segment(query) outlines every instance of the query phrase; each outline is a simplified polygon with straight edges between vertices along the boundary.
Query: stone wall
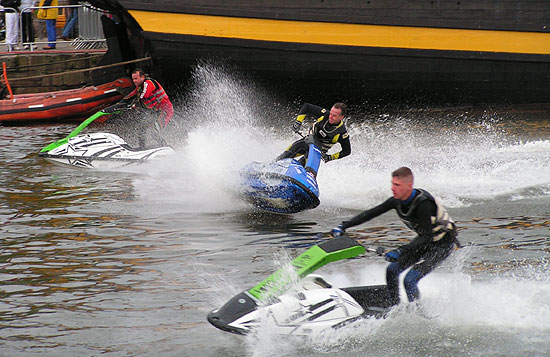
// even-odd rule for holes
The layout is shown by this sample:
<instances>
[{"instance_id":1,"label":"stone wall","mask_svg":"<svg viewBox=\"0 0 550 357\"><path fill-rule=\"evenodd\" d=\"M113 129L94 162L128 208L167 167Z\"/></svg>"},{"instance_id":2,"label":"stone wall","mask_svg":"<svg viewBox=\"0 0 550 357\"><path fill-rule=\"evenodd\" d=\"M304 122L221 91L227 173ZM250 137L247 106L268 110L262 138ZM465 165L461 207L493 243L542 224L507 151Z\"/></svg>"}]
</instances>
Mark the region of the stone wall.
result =
<instances>
[{"instance_id":1,"label":"stone wall","mask_svg":"<svg viewBox=\"0 0 550 357\"><path fill-rule=\"evenodd\" d=\"M89 85L92 85L91 75L91 71L62 74L65 72L83 69L90 69L97 66L104 53L95 53L91 52L83 53L39 53L35 54L27 52L23 54L12 54L0 56L0 62L5 62L7 67L7 73L8 79L14 94L35 93L77 88ZM24 77L35 77L23 80L16 80ZM54 77L48 74L56 74Z\"/></svg>"}]
</instances>

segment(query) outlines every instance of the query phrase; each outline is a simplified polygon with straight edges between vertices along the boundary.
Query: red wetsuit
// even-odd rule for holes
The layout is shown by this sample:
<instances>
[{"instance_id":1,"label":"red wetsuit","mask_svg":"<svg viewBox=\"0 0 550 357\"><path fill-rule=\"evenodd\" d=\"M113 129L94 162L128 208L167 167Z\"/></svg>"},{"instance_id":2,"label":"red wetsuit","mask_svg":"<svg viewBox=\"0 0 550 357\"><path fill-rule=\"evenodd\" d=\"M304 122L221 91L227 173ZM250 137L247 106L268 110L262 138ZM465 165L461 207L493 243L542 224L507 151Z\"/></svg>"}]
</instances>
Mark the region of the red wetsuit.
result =
<instances>
[{"instance_id":1,"label":"red wetsuit","mask_svg":"<svg viewBox=\"0 0 550 357\"><path fill-rule=\"evenodd\" d=\"M137 87L123 99L128 100L137 95L139 101L145 108L160 112L158 120L161 127L166 127L172 118L174 114L173 106L162 86L156 80L147 78L140 87Z\"/></svg>"}]
</instances>

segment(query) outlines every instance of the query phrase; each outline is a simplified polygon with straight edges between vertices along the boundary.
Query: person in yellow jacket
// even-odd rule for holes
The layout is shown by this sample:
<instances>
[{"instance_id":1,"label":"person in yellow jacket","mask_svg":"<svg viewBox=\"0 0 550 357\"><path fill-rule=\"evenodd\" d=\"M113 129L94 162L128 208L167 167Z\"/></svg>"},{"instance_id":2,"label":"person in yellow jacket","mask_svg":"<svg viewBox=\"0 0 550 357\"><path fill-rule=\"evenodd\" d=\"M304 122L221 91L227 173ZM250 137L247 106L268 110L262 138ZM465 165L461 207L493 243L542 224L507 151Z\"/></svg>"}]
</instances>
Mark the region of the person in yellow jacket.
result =
<instances>
[{"instance_id":1,"label":"person in yellow jacket","mask_svg":"<svg viewBox=\"0 0 550 357\"><path fill-rule=\"evenodd\" d=\"M42 48L46 50L56 49L56 20L58 16L59 8L46 8L44 9L38 9L37 18L42 19L46 21L46 26L48 41L48 46ZM58 0L41 0L38 7L58 6Z\"/></svg>"}]
</instances>

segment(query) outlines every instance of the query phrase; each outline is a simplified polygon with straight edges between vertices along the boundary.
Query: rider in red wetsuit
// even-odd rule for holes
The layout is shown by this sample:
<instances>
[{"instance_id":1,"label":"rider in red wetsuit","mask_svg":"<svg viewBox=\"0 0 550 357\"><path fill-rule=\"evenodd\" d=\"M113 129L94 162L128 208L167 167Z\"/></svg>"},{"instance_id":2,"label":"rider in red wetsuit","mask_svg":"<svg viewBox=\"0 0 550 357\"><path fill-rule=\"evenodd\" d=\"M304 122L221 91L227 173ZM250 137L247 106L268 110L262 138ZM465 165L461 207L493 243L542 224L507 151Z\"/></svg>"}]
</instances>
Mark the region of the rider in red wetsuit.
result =
<instances>
[{"instance_id":1,"label":"rider in red wetsuit","mask_svg":"<svg viewBox=\"0 0 550 357\"><path fill-rule=\"evenodd\" d=\"M136 88L123 99L124 102L129 102L136 99L142 106L148 109L159 112L158 123L162 128L166 127L172 118L174 114L173 106L168 96L159 82L151 78L146 77L145 73L140 69L135 69L132 74L132 80L136 87Z\"/></svg>"},{"instance_id":2,"label":"rider in red wetsuit","mask_svg":"<svg viewBox=\"0 0 550 357\"><path fill-rule=\"evenodd\" d=\"M173 106L169 98L164 89L159 82L146 76L142 69L135 69L132 73L132 80L135 85L134 90L124 97L120 102L102 110L107 113L115 113L120 110L139 107L158 114L155 124L155 130L151 133L158 144L166 147L166 143L161 136L161 129L165 129L174 115L174 111ZM141 148L145 147L145 136L150 126L150 122L146 121L133 121L137 129L139 144Z\"/></svg>"}]
</instances>

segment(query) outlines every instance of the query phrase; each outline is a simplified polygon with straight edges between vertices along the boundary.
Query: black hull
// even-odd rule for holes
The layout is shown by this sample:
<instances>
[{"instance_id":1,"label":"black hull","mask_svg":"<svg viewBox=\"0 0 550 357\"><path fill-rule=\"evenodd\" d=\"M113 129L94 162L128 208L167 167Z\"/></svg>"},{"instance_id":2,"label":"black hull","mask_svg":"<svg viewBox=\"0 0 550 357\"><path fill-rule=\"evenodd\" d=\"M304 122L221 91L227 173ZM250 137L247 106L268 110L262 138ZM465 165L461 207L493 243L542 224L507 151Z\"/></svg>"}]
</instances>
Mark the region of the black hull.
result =
<instances>
[{"instance_id":1,"label":"black hull","mask_svg":"<svg viewBox=\"0 0 550 357\"><path fill-rule=\"evenodd\" d=\"M395 100L435 100L463 102L479 101L536 103L548 101L550 90L550 59L543 55L499 54L487 54L473 58L469 53L459 52L392 49L376 48L372 49L331 46L303 45L299 52L291 46L284 48L275 43L252 44L246 41L231 40L221 41L179 36L170 40L170 35L145 34L158 61L162 78L178 81L187 81L190 73L182 70L177 77L173 68L189 69L204 61L230 67L293 93L292 95L307 93L315 97L329 91L334 98L358 97L367 100L382 97ZM183 52L173 42L181 44L187 50ZM328 82L338 82L336 86L328 86Z\"/></svg>"},{"instance_id":2,"label":"black hull","mask_svg":"<svg viewBox=\"0 0 550 357\"><path fill-rule=\"evenodd\" d=\"M299 93L305 92L321 96L328 91L335 98L385 98L399 100L428 100L460 102L490 101L497 102L547 102L550 91L550 3L546 1L417 1L390 0L382 3L351 0L337 6L329 2L306 0L297 2L281 1L274 5L244 0L232 4L220 1L154 1L154 12L149 4L136 1L119 1L120 6L113 8L114 1L98 0L93 3L119 12L130 31L135 56L153 55L155 64L155 74L168 84L180 84L189 79L192 68L201 61L215 61L257 78ZM339 38L329 31L318 41L309 41L309 37L300 37L300 24L313 24L332 26L380 27L382 40L374 43L342 44L349 37L344 28ZM404 42L395 41L395 28L413 32L424 28L427 32ZM460 36L447 33L449 29L462 31L473 40L460 42ZM213 23L220 19L230 21L231 25L209 28L209 18ZM185 22L197 20L199 24L206 22L203 33ZM238 19L254 22L239 29ZM163 27L164 19L174 19L172 25ZM152 24L149 20L156 17L163 20ZM327 89L323 84L338 82Z\"/></svg>"},{"instance_id":3,"label":"black hull","mask_svg":"<svg viewBox=\"0 0 550 357\"><path fill-rule=\"evenodd\" d=\"M415 1L399 0L370 1L356 0L346 0L337 2L320 0L290 0L268 1L244 0L228 2L224 0L151 0L147 1L137 0L93 0L89 2L96 6L113 10L135 10L171 13L286 20L332 22L400 26L412 26L469 29L550 32L549 23L550 6L546 0L467 0L463 1L449 0L419 0Z\"/></svg>"}]
</instances>

